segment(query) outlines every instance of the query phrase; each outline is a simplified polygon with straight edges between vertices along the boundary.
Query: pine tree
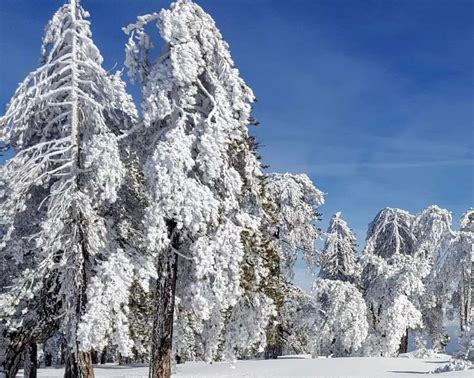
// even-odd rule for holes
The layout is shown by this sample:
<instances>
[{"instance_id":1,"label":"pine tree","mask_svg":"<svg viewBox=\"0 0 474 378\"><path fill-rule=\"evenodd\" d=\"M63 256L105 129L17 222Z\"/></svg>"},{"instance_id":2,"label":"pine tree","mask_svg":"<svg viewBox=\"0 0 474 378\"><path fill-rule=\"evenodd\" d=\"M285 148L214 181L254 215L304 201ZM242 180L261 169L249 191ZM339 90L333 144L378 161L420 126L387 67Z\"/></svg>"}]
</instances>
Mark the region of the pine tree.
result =
<instances>
[{"instance_id":1,"label":"pine tree","mask_svg":"<svg viewBox=\"0 0 474 378\"><path fill-rule=\"evenodd\" d=\"M308 176L304 174L296 175L287 173L283 174L270 174L266 176L265 181L266 188L276 206L277 217L273 226L273 233L278 241L282 272L290 278L294 277L292 269L300 251L306 264L310 268L316 266L317 256L317 252L314 246L315 240L319 237L321 230L316 227L315 223L321 215L316 212L317 207L324 203L324 196L322 192L314 186Z\"/></svg>"},{"instance_id":2,"label":"pine tree","mask_svg":"<svg viewBox=\"0 0 474 378\"><path fill-rule=\"evenodd\" d=\"M415 240L412 229L412 225L414 220L414 216L403 210L394 208L385 208L379 212L375 218L369 225L364 251L364 255L372 255L379 256L386 260L389 264L395 264L400 263L405 264L407 259L403 256L413 256L415 252ZM407 330L402 337L400 345L400 352L406 352L408 340ZM375 273L366 270L377 267L378 263L374 264L370 263L364 267L366 268L365 276L371 276ZM399 271L404 271L404 267L399 267ZM370 312L375 311L371 307ZM373 258L373 263L377 260Z\"/></svg>"},{"instance_id":3,"label":"pine tree","mask_svg":"<svg viewBox=\"0 0 474 378\"><path fill-rule=\"evenodd\" d=\"M300 295L299 291L291 282L293 275L293 267L300 252L309 270L315 268L317 253L313 245L320 234L320 229L316 227L316 222L320 216L316 208L324 203L324 197L322 192L314 186L309 177L303 174L295 175L287 173L283 174L267 174L264 183L267 199L265 230L267 250L266 259L270 273L265 282L264 290L273 301L277 312L273 315L267 331L267 346L265 352L265 358L276 358L282 354L285 347L292 345L297 348L306 342L298 340L296 328L292 327L292 319L296 315L293 307L295 303L302 303L306 301L305 296Z\"/></svg>"},{"instance_id":4,"label":"pine tree","mask_svg":"<svg viewBox=\"0 0 474 378\"><path fill-rule=\"evenodd\" d=\"M254 95L239 76L225 42L210 16L191 1L181 0L173 4L170 10L138 18L137 23L125 29L131 36L127 46L126 64L133 79L142 81L143 126L147 128L149 157L145 164L144 174L150 192L151 204L146 217L148 248L156 253L158 277L156 291L157 306L151 342L151 376L170 376L173 330L173 313L177 314L176 323L186 322L190 316L204 339L202 355L210 356L215 353L225 322L224 315L242 298L241 277L241 263L245 253L241 236L243 231L258 228L260 215L258 209L243 205L244 200L257 195L260 172L260 166L248 143L248 127L253 121L250 115ZM143 26L156 20L165 47L157 60L150 62L147 56L152 44Z\"/></svg>"},{"instance_id":5,"label":"pine tree","mask_svg":"<svg viewBox=\"0 0 474 378\"><path fill-rule=\"evenodd\" d=\"M412 232L412 223L415 217L404 210L392 208L385 208L378 213L374 220L370 223L365 245L364 253L369 254L374 254L388 260L395 255L412 255L414 252L414 240Z\"/></svg>"},{"instance_id":6,"label":"pine tree","mask_svg":"<svg viewBox=\"0 0 474 378\"><path fill-rule=\"evenodd\" d=\"M126 173L121 158L118 135L130 128L136 116L134 105L124 88L124 84L118 75L110 75L101 67L102 57L92 41L87 14L79 5L77 0L72 0L57 11L47 26L42 44L41 65L20 84L0 121L3 148L10 148L16 153L2 169L1 236L2 258L6 261L12 288L2 287L0 306L3 320L7 321L9 341L7 353L7 369L12 375L17 367L18 356L27 345L47 339L59 329L67 341L66 376L74 377L93 376L89 350L109 333L118 343L127 338L126 309L122 304L128 302L128 287L131 274L130 259L116 243L113 220L107 215L116 201Z\"/></svg>"},{"instance_id":7,"label":"pine tree","mask_svg":"<svg viewBox=\"0 0 474 378\"><path fill-rule=\"evenodd\" d=\"M312 294L314 298L315 307L314 316L307 320L312 323L312 333L313 355L321 355L325 356L332 355L338 357L345 356L349 356L360 349L368 334L368 327L366 305L362 295L355 285L349 282L345 282L340 280L318 279L313 286Z\"/></svg>"},{"instance_id":8,"label":"pine tree","mask_svg":"<svg viewBox=\"0 0 474 378\"><path fill-rule=\"evenodd\" d=\"M426 344L430 343L435 352L441 352L447 340L447 336L446 332L443 328L443 320L446 304L449 298L444 297L442 288L445 277L440 276L441 260L441 253L449 241L454 237L454 233L451 229L451 224L452 218L450 212L437 206L431 206L415 216L415 218L411 229L415 239L415 255L420 259L425 260L429 266L430 272L423 280L425 290L416 301L416 305L423 315L423 328L416 331L415 344L420 353L425 353Z\"/></svg>"},{"instance_id":9,"label":"pine tree","mask_svg":"<svg viewBox=\"0 0 474 378\"><path fill-rule=\"evenodd\" d=\"M385 208L377 214L376 218L369 225L364 252L361 262L361 286L368 306L369 318L369 336L365 346L365 353L372 355L381 355L391 356L407 351L408 329L414 329L421 325L421 314L415 305L415 301L424 290L423 280L429 273L429 264L426 259L416 254L416 241L413 230L414 216L403 210L390 208ZM396 316L400 316L400 321L394 321ZM399 337L398 344L395 338Z\"/></svg>"},{"instance_id":10,"label":"pine tree","mask_svg":"<svg viewBox=\"0 0 474 378\"><path fill-rule=\"evenodd\" d=\"M319 278L354 282L358 273L358 269L356 259L356 239L354 234L345 221L341 217L339 212L332 217L326 235L326 239L323 251L319 259L319 265L320 267Z\"/></svg>"},{"instance_id":11,"label":"pine tree","mask_svg":"<svg viewBox=\"0 0 474 378\"><path fill-rule=\"evenodd\" d=\"M362 354L370 356L397 356L400 352L401 339L403 345L408 329L416 329L422 325L422 314L416 306L415 301L424 290L423 279L429 272L429 266L425 261L406 255L396 254L388 261L378 256L372 254L368 254L361 257L361 266L362 270L361 279L362 292L367 305L368 311L369 332L362 349Z\"/></svg>"},{"instance_id":12,"label":"pine tree","mask_svg":"<svg viewBox=\"0 0 474 378\"><path fill-rule=\"evenodd\" d=\"M457 250L457 254L459 259L459 265L461 272L461 280L460 284L461 298L461 331L469 331L469 327L472 327L474 300L474 217L474 210L472 207L462 215L460 222L460 230L454 245ZM470 352L472 352L474 348L472 345Z\"/></svg>"}]
</instances>

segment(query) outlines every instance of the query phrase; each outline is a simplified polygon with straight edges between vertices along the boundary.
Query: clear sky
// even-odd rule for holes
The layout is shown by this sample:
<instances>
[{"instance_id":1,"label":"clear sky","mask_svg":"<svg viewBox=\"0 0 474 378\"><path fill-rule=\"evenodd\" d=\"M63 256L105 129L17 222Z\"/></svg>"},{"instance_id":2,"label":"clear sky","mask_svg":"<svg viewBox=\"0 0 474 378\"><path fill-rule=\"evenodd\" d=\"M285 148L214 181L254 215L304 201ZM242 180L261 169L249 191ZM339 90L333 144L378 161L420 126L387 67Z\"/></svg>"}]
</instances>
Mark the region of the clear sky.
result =
<instances>
[{"instance_id":1,"label":"clear sky","mask_svg":"<svg viewBox=\"0 0 474 378\"><path fill-rule=\"evenodd\" d=\"M254 111L261 124L253 131L264 146L261 151L264 163L270 165L270 170L281 172L307 173L318 187L327 193L321 225L324 229L333 213L340 210L363 244L367 225L380 209L387 206L401 208L415 213L433 203L452 211L456 223L462 212L474 204L474 1L449 0L202 0L197 2L213 17L229 44L237 67L258 98ZM57 7L62 4L62 0L0 0L0 107L4 108L19 82L37 65L43 28ZM170 3L164 0L83 0L82 4L91 14L93 36L105 59L105 68L122 67L124 58L123 47L127 39L120 29L139 15L156 11ZM136 87L129 89L138 100Z\"/></svg>"}]
</instances>

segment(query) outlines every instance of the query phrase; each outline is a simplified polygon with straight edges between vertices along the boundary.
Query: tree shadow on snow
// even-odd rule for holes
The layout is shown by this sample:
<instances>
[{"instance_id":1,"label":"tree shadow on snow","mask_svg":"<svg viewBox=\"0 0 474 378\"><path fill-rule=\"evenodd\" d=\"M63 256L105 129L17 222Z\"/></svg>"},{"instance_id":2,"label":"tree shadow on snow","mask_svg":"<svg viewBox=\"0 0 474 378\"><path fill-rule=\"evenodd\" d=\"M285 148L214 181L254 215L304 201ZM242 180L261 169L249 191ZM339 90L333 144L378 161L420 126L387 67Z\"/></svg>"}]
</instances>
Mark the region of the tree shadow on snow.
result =
<instances>
[{"instance_id":1,"label":"tree shadow on snow","mask_svg":"<svg viewBox=\"0 0 474 378\"><path fill-rule=\"evenodd\" d=\"M428 374L428 372L417 371L403 370L397 370L395 371L391 370L393 371L388 371L388 373L403 374Z\"/></svg>"}]
</instances>

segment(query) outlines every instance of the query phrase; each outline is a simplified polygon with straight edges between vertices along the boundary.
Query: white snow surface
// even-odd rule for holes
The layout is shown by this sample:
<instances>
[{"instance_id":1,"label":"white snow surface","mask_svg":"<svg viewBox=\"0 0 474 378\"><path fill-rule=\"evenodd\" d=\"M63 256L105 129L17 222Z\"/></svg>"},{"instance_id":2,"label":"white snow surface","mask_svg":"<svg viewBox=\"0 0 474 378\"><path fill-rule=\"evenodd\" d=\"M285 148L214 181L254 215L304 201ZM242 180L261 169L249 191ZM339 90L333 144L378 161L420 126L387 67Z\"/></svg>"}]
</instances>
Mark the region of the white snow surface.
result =
<instances>
[{"instance_id":1,"label":"white snow surface","mask_svg":"<svg viewBox=\"0 0 474 378\"><path fill-rule=\"evenodd\" d=\"M234 365L224 362L209 364L202 362L189 362L175 367L173 377L248 377L339 377L375 377L379 378L392 377L415 377L433 371L437 368L446 364L451 357L447 355L438 355L438 358L426 359L413 359L409 353L396 358L376 357L321 358L312 359L307 355L285 356L277 360L253 360L237 361ZM95 377L136 378L148 378L148 366L120 366L113 364L95 366ZM49 378L62 377L64 373L64 368L43 368L38 371L38 377ZM434 374L435 377L443 378L448 377L472 377L474 372L470 371L458 371ZM23 376L21 371L18 377Z\"/></svg>"}]
</instances>

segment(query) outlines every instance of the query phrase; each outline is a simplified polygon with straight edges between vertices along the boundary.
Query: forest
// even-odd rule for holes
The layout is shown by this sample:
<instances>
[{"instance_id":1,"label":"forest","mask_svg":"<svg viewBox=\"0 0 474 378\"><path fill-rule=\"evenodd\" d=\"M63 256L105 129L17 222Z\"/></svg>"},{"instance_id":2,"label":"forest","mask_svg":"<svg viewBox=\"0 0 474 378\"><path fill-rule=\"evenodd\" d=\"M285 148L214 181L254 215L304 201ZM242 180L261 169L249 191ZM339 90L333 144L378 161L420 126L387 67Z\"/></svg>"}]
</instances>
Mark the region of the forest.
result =
<instances>
[{"instance_id":1,"label":"forest","mask_svg":"<svg viewBox=\"0 0 474 378\"><path fill-rule=\"evenodd\" d=\"M394 357L407 352L409 339L413 341L417 358L443 353L449 339L445 326L446 319L456 322L460 331L457 350L450 363L457 369L469 369L474 358L474 208L467 208L459 220L453 220L450 211L433 205L416 214L386 206L370 222L365 241L358 240L341 213L324 215L330 220L328 230L321 230L321 207L327 198L305 173L275 173L267 169L259 151L259 142L251 131L259 122L251 113L256 99L233 63L230 50L211 16L192 0L177 0L170 8L137 17L135 22L122 29L127 37L124 71L109 72L102 67L103 59L92 37L88 12L75 0L69 0L56 11L44 30L39 66L19 84L0 120L0 148L11 156L0 169L0 377L14 378L22 368L26 377L36 377L39 367L64 366L64 377L94 377L94 364L149 364L149 377L170 377L174 365L194 361L206 362L269 359L295 354L338 357ZM294 284L294 266L300 258L315 279L310 293ZM141 101L137 107L121 75L140 87Z\"/></svg>"}]
</instances>

